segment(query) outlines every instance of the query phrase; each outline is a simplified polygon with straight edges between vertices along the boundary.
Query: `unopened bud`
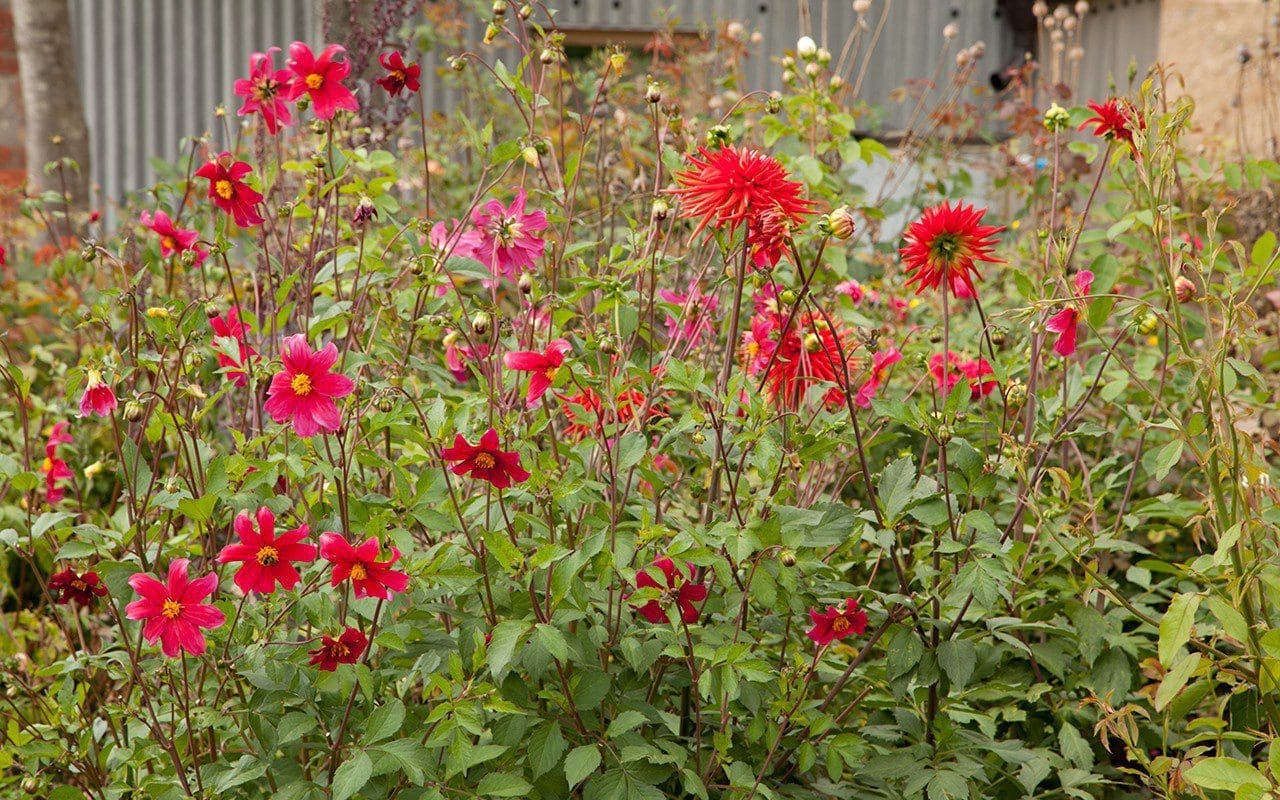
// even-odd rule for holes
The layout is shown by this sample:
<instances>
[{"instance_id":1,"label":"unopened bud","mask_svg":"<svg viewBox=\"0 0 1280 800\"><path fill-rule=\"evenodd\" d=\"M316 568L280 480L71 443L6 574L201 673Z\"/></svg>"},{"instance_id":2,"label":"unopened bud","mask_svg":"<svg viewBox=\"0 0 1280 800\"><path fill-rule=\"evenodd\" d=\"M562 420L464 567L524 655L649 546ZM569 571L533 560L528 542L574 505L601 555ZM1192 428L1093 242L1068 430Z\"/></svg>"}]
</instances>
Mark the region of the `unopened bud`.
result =
<instances>
[{"instance_id":1,"label":"unopened bud","mask_svg":"<svg viewBox=\"0 0 1280 800\"><path fill-rule=\"evenodd\" d=\"M831 61L832 55L826 48L819 48L816 55L818 63L824 66L828 65Z\"/></svg>"},{"instance_id":2,"label":"unopened bud","mask_svg":"<svg viewBox=\"0 0 1280 800\"><path fill-rule=\"evenodd\" d=\"M1195 298L1196 292L1196 284L1185 276L1178 276L1174 282L1174 290L1177 300L1181 303L1186 303L1190 302Z\"/></svg>"},{"instance_id":3,"label":"unopened bud","mask_svg":"<svg viewBox=\"0 0 1280 800\"><path fill-rule=\"evenodd\" d=\"M706 439L705 435L699 431L694 431L690 437L691 441L696 445L700 445L705 443Z\"/></svg>"},{"instance_id":4,"label":"unopened bud","mask_svg":"<svg viewBox=\"0 0 1280 800\"><path fill-rule=\"evenodd\" d=\"M778 296L779 301L788 306L792 305L796 302L797 296L795 292L789 289L785 289Z\"/></svg>"},{"instance_id":5,"label":"unopened bud","mask_svg":"<svg viewBox=\"0 0 1280 800\"><path fill-rule=\"evenodd\" d=\"M130 422L135 422L141 419L144 414L144 408L138 401L130 401L125 404L123 412L123 417Z\"/></svg>"},{"instance_id":6,"label":"unopened bud","mask_svg":"<svg viewBox=\"0 0 1280 800\"><path fill-rule=\"evenodd\" d=\"M86 262L93 262L96 258L96 248L92 245L86 245L81 249L80 254L81 259Z\"/></svg>"},{"instance_id":7,"label":"unopened bud","mask_svg":"<svg viewBox=\"0 0 1280 800\"><path fill-rule=\"evenodd\" d=\"M455 72L461 72L466 68L465 59L457 56L452 56L447 59L447 63L450 69Z\"/></svg>"},{"instance_id":8,"label":"unopened bud","mask_svg":"<svg viewBox=\"0 0 1280 800\"><path fill-rule=\"evenodd\" d=\"M811 78L817 78L821 73L821 67L816 63L810 63L805 65L805 74Z\"/></svg>"},{"instance_id":9,"label":"unopened bud","mask_svg":"<svg viewBox=\"0 0 1280 800\"><path fill-rule=\"evenodd\" d=\"M483 39L483 43L487 45L493 43L501 32L501 27L498 23L491 21L486 27L485 33Z\"/></svg>"},{"instance_id":10,"label":"unopened bud","mask_svg":"<svg viewBox=\"0 0 1280 800\"><path fill-rule=\"evenodd\" d=\"M775 91L771 93L765 104L765 109L768 114L775 115L781 112L782 106L781 97L780 93Z\"/></svg>"},{"instance_id":11,"label":"unopened bud","mask_svg":"<svg viewBox=\"0 0 1280 800\"><path fill-rule=\"evenodd\" d=\"M534 286L532 274L527 272L522 272L519 277L517 283L518 290L523 294L527 295L532 293Z\"/></svg>"},{"instance_id":12,"label":"unopened bud","mask_svg":"<svg viewBox=\"0 0 1280 800\"><path fill-rule=\"evenodd\" d=\"M1070 120L1069 112L1055 102L1049 108L1044 114L1043 125L1047 131L1056 133L1064 130L1069 126Z\"/></svg>"},{"instance_id":13,"label":"unopened bud","mask_svg":"<svg viewBox=\"0 0 1280 800\"><path fill-rule=\"evenodd\" d=\"M669 211L669 204L664 198L658 198L654 200L652 208L652 215L655 220L662 221L667 218Z\"/></svg>"},{"instance_id":14,"label":"unopened bud","mask_svg":"<svg viewBox=\"0 0 1280 800\"><path fill-rule=\"evenodd\" d=\"M1159 325L1159 321L1155 314L1145 312L1140 318L1137 324L1138 331L1143 335L1150 335L1156 332Z\"/></svg>"},{"instance_id":15,"label":"unopened bud","mask_svg":"<svg viewBox=\"0 0 1280 800\"><path fill-rule=\"evenodd\" d=\"M833 237L842 240L847 240L852 236L855 230L855 221L847 206L842 205L834 210L828 215L827 222Z\"/></svg>"},{"instance_id":16,"label":"unopened bud","mask_svg":"<svg viewBox=\"0 0 1280 800\"><path fill-rule=\"evenodd\" d=\"M797 41L796 52L801 58L810 59L816 56L818 51L815 41L810 36L803 36Z\"/></svg>"},{"instance_id":17,"label":"unopened bud","mask_svg":"<svg viewBox=\"0 0 1280 800\"><path fill-rule=\"evenodd\" d=\"M491 7L492 12L495 17L500 17L505 15L508 9L508 5L506 0L494 0L494 1Z\"/></svg>"},{"instance_id":18,"label":"unopened bud","mask_svg":"<svg viewBox=\"0 0 1280 800\"><path fill-rule=\"evenodd\" d=\"M726 125L718 124L711 127L707 132L705 139L708 147L720 148L730 143L731 137L731 129Z\"/></svg>"},{"instance_id":19,"label":"unopened bud","mask_svg":"<svg viewBox=\"0 0 1280 800\"><path fill-rule=\"evenodd\" d=\"M161 307L148 307L145 312L147 317L153 319L170 319L170 313L168 309Z\"/></svg>"},{"instance_id":20,"label":"unopened bud","mask_svg":"<svg viewBox=\"0 0 1280 800\"><path fill-rule=\"evenodd\" d=\"M944 40L954 40L959 34L959 26L953 22L944 26L943 31Z\"/></svg>"},{"instance_id":21,"label":"unopened bud","mask_svg":"<svg viewBox=\"0 0 1280 800\"><path fill-rule=\"evenodd\" d=\"M353 214L353 223L359 226L363 226L373 219L377 218L377 210L372 200L367 196L362 195Z\"/></svg>"},{"instance_id":22,"label":"unopened bud","mask_svg":"<svg viewBox=\"0 0 1280 800\"><path fill-rule=\"evenodd\" d=\"M624 52L616 51L610 55L610 66L612 70L617 73L621 73L626 64L626 56Z\"/></svg>"},{"instance_id":23,"label":"unopened bud","mask_svg":"<svg viewBox=\"0 0 1280 800\"><path fill-rule=\"evenodd\" d=\"M518 14L521 20L528 20L533 14L534 9L531 4L526 3L520 7Z\"/></svg>"},{"instance_id":24,"label":"unopened bud","mask_svg":"<svg viewBox=\"0 0 1280 800\"><path fill-rule=\"evenodd\" d=\"M662 99L662 94L661 89L658 83L654 81L649 81L646 90L646 100L652 104L658 104Z\"/></svg>"},{"instance_id":25,"label":"unopened bud","mask_svg":"<svg viewBox=\"0 0 1280 800\"><path fill-rule=\"evenodd\" d=\"M539 161L539 155L537 150L533 145L523 147L521 151L521 156L523 160L528 166L537 168Z\"/></svg>"},{"instance_id":26,"label":"unopened bud","mask_svg":"<svg viewBox=\"0 0 1280 800\"><path fill-rule=\"evenodd\" d=\"M797 562L797 558L793 550L787 549L781 552L779 556L779 560L782 565L789 568L795 566Z\"/></svg>"},{"instance_id":27,"label":"unopened bud","mask_svg":"<svg viewBox=\"0 0 1280 800\"><path fill-rule=\"evenodd\" d=\"M485 312L478 312L472 317L471 324L472 329L479 335L483 335L488 332L491 320L489 315Z\"/></svg>"},{"instance_id":28,"label":"unopened bud","mask_svg":"<svg viewBox=\"0 0 1280 800\"><path fill-rule=\"evenodd\" d=\"M376 403L378 410L384 413L390 413L394 408L394 402L392 397L384 394L378 397Z\"/></svg>"}]
</instances>

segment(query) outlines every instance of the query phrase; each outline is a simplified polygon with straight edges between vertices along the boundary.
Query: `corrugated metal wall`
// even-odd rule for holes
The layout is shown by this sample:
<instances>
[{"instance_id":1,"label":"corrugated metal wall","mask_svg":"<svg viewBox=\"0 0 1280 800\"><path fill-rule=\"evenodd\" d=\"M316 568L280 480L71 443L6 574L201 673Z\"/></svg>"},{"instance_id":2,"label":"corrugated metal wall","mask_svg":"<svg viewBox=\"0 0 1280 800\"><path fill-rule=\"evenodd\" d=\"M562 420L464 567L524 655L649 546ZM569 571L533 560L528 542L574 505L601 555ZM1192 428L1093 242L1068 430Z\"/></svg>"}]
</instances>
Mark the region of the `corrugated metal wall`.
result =
<instances>
[{"instance_id":1,"label":"corrugated metal wall","mask_svg":"<svg viewBox=\"0 0 1280 800\"><path fill-rule=\"evenodd\" d=\"M228 107L232 123L240 101L231 93L234 80L246 74L250 53L298 39L319 43L313 0L71 0L79 67L93 145L93 175L108 211L112 202L154 181L149 158L177 159L180 139L207 131L222 139L212 111L220 104ZM856 21L851 0L557 0L560 24L629 30L651 28L666 19L693 30L733 18L764 37L748 67L748 88L778 88L782 81L777 56L794 47L799 35L810 34L838 57ZM870 103L887 105L883 128L890 131L905 125L913 104L889 103L892 92L910 79L931 77L940 60L943 27L953 21L961 28L943 68L950 71L957 48L982 39L988 48L975 76L981 81L1019 56L1007 23L996 13L997 0L874 0L868 19L872 31L863 35L865 43L888 14L860 95ZM1140 74L1156 58L1159 0L1095 0L1084 30L1080 100L1106 95L1109 74L1123 87L1131 56L1136 59ZM439 84L429 87L428 107L448 108L450 96Z\"/></svg>"},{"instance_id":2,"label":"corrugated metal wall","mask_svg":"<svg viewBox=\"0 0 1280 800\"><path fill-rule=\"evenodd\" d=\"M180 139L210 131L220 143L224 139L212 113L219 104L228 107L233 131L239 102L231 90L236 79L247 75L250 54L270 46L315 39L313 0L71 0L72 22L77 45L77 60L92 143L92 173L108 211L126 193L149 185L155 177L148 163L150 158L178 159Z\"/></svg>"}]
</instances>

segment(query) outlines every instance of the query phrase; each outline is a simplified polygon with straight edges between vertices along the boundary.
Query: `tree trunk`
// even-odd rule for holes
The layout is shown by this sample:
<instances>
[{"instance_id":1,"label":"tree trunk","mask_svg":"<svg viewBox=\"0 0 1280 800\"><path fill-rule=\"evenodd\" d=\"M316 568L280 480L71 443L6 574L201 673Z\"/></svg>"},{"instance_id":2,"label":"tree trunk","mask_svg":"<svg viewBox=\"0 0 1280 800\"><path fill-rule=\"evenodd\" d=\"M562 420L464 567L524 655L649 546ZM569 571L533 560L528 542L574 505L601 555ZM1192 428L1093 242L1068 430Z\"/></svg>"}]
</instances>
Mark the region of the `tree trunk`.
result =
<instances>
[{"instance_id":1,"label":"tree trunk","mask_svg":"<svg viewBox=\"0 0 1280 800\"><path fill-rule=\"evenodd\" d=\"M18 52L19 72L25 117L25 145L27 170L32 186L59 192L67 191L72 208L83 209L89 204L89 136L73 56L74 52L68 0L13 0L14 34ZM68 157L75 165L45 175L45 164Z\"/></svg>"}]
</instances>

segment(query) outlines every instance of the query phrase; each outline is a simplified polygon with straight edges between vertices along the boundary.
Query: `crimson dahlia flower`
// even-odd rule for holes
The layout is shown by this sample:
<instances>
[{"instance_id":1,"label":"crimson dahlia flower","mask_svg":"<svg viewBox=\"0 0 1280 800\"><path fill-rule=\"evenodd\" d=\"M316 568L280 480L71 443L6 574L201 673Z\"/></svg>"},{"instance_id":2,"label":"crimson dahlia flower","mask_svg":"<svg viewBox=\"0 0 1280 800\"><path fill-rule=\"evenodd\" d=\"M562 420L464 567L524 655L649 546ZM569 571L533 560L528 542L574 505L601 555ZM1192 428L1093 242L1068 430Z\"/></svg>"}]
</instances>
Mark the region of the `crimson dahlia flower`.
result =
<instances>
[{"instance_id":1,"label":"crimson dahlia flower","mask_svg":"<svg viewBox=\"0 0 1280 800\"><path fill-rule=\"evenodd\" d=\"M354 382L342 373L329 372L338 360L338 350L332 341L318 351L312 351L304 335L298 334L285 338L281 352L284 370L273 376L264 408L277 423L292 422L295 433L301 437L310 437L319 432L334 432L340 427L341 417L335 401L354 392Z\"/></svg>"},{"instance_id":2,"label":"crimson dahlia flower","mask_svg":"<svg viewBox=\"0 0 1280 800\"><path fill-rule=\"evenodd\" d=\"M504 359L505 366L509 369L531 373L530 380L526 396L526 406L535 407L541 403L542 396L551 386L571 347L568 341L563 339L556 339L551 342L543 352L531 351L509 352Z\"/></svg>"},{"instance_id":3,"label":"crimson dahlia flower","mask_svg":"<svg viewBox=\"0 0 1280 800\"><path fill-rule=\"evenodd\" d=\"M371 597L387 599L394 593L403 592L407 586L409 577L406 573L390 569L400 557L400 552L395 546L390 547L391 557L386 561L379 561L380 547L377 537L371 537L357 547L353 547L343 536L332 532L327 532L320 535L320 556L332 564L331 586L336 587L349 578L356 598Z\"/></svg>"},{"instance_id":4,"label":"crimson dahlia flower","mask_svg":"<svg viewBox=\"0 0 1280 800\"><path fill-rule=\"evenodd\" d=\"M1128 144L1131 149L1131 155L1137 155L1133 137L1135 130L1145 130L1145 121L1139 113L1125 101L1112 97L1101 103L1094 101L1088 102L1088 108L1094 112L1094 116L1082 122L1077 130L1084 130L1091 125L1093 135L1104 138L1119 140Z\"/></svg>"},{"instance_id":5,"label":"crimson dahlia flower","mask_svg":"<svg viewBox=\"0 0 1280 800\"><path fill-rule=\"evenodd\" d=\"M240 542L226 545L217 556L218 563L243 563L234 576L235 584L246 594L256 591L262 594L274 593L277 582L284 590L290 590L299 582L300 576L293 562L309 563L316 558L317 550L315 546L302 543L309 534L309 527L303 524L276 537L275 532L275 517L272 511L264 505L256 514L257 524L256 529L247 512L240 512L233 521L233 529L240 538Z\"/></svg>"},{"instance_id":6,"label":"crimson dahlia flower","mask_svg":"<svg viewBox=\"0 0 1280 800\"><path fill-rule=\"evenodd\" d=\"M1053 348L1056 353L1065 358L1075 353L1078 334L1080 311L1071 303L1049 319L1045 324L1046 330L1059 334ZM1090 270L1083 270L1076 274L1075 282L1076 296L1083 298L1089 294L1094 276Z\"/></svg>"},{"instance_id":7,"label":"crimson dahlia flower","mask_svg":"<svg viewBox=\"0 0 1280 800\"><path fill-rule=\"evenodd\" d=\"M200 629L215 629L225 622L225 614L213 605L203 601L216 590L218 583L217 575L211 573L195 580L188 580L188 559L177 559L170 563L167 580L163 583L150 575L142 573L136 574L127 581L142 598L128 604L125 610L129 619L146 621L143 628L143 637L150 643L160 640L164 655L175 658L182 652L199 655L206 650L206 638Z\"/></svg>"},{"instance_id":8,"label":"crimson dahlia flower","mask_svg":"<svg viewBox=\"0 0 1280 800\"><path fill-rule=\"evenodd\" d=\"M231 216L238 227L247 228L260 224L264 221L255 207L263 201L263 196L242 180L253 171L247 162L238 161L228 152L224 151L195 171L195 175L207 179L209 183L208 196L218 208Z\"/></svg>"},{"instance_id":9,"label":"crimson dahlia flower","mask_svg":"<svg viewBox=\"0 0 1280 800\"><path fill-rule=\"evenodd\" d=\"M379 55L379 61L388 74L382 78L378 78L375 82L388 92L390 96L395 97L404 89L414 94L420 90L420 82L421 66L416 63L405 64L402 54L397 50Z\"/></svg>"},{"instance_id":10,"label":"crimson dahlia flower","mask_svg":"<svg viewBox=\"0 0 1280 800\"><path fill-rule=\"evenodd\" d=\"M295 76L286 93L286 100L295 101L305 94L309 95L316 117L323 120L332 119L340 108L354 112L359 108L355 95L341 82L351 72L351 64L347 61L334 61L333 57L346 52L342 45L330 44L317 56L303 41L290 44L288 66Z\"/></svg>"},{"instance_id":11,"label":"crimson dahlia flower","mask_svg":"<svg viewBox=\"0 0 1280 800\"><path fill-rule=\"evenodd\" d=\"M906 285L916 284L916 295L941 285L957 297L975 297L974 277L981 278L974 262L1005 263L990 253L998 242L990 237L1004 230L1003 226L989 226L980 224L986 211L963 203L954 206L945 202L925 210L920 219L910 224L905 235L906 245L899 250L909 276Z\"/></svg>"},{"instance_id":12,"label":"crimson dahlia flower","mask_svg":"<svg viewBox=\"0 0 1280 800\"><path fill-rule=\"evenodd\" d=\"M219 366L225 370L226 377L238 386L244 386L247 380L247 372L245 368L249 364L249 359L258 355L256 350L244 341L249 328L239 319L239 307L233 306L224 315L211 317L209 323L216 337L234 340L239 352L238 361L221 352L217 352L216 356Z\"/></svg>"},{"instance_id":13,"label":"crimson dahlia flower","mask_svg":"<svg viewBox=\"0 0 1280 800\"><path fill-rule=\"evenodd\" d=\"M102 417L108 417L118 405L118 401L111 387L103 381L101 374L96 369L87 369L86 374L86 385L79 404L81 418L95 414Z\"/></svg>"},{"instance_id":14,"label":"crimson dahlia flower","mask_svg":"<svg viewBox=\"0 0 1280 800\"><path fill-rule=\"evenodd\" d=\"M49 577L48 588L57 604L66 604L72 602L84 607L92 606L96 597L107 596L108 590L96 572L77 573L74 569L67 568Z\"/></svg>"},{"instance_id":15,"label":"crimson dahlia flower","mask_svg":"<svg viewBox=\"0 0 1280 800\"><path fill-rule=\"evenodd\" d=\"M461 434L456 434L454 446L443 449L441 454L445 461L457 462L450 468L454 473L460 475L470 474L473 478L486 481L499 489L507 488L514 484L524 483L531 474L521 466L519 453L501 450L497 431L490 427L482 437L477 445L468 444Z\"/></svg>"},{"instance_id":16,"label":"crimson dahlia flower","mask_svg":"<svg viewBox=\"0 0 1280 800\"><path fill-rule=\"evenodd\" d=\"M194 251L197 264L203 263L208 254L205 250L197 246L199 235L198 231L178 228L166 212L158 209L153 216L144 210L140 216L141 224L153 231L159 238L162 256L166 258L189 251Z\"/></svg>"},{"instance_id":17,"label":"crimson dahlia flower","mask_svg":"<svg viewBox=\"0 0 1280 800\"><path fill-rule=\"evenodd\" d=\"M240 117L259 112L269 134L274 135L282 128L291 125L292 119L286 98L291 89L294 74L288 69L274 69L274 58L281 48L271 46L266 53L253 53L250 58L250 73L248 78L236 80L234 84L234 94L246 99L237 113Z\"/></svg>"},{"instance_id":18,"label":"crimson dahlia flower","mask_svg":"<svg viewBox=\"0 0 1280 800\"><path fill-rule=\"evenodd\" d=\"M655 588L662 591L663 597L632 607L649 622L658 623L667 621L666 606L675 603L684 622L690 624L697 622L701 613L695 604L703 602L709 593L704 583L693 583L694 568L687 564L688 574L676 566L669 557L661 556L654 561L650 568L636 573L636 584L638 588ZM655 568L660 571L666 583L665 587L660 585L649 572Z\"/></svg>"},{"instance_id":19,"label":"crimson dahlia flower","mask_svg":"<svg viewBox=\"0 0 1280 800\"><path fill-rule=\"evenodd\" d=\"M867 616L859 607L857 599L847 598L844 611L830 605L825 613L814 609L808 611L814 626L806 632L808 637L820 646L825 646L836 640L863 633L867 624Z\"/></svg>"},{"instance_id":20,"label":"crimson dahlia flower","mask_svg":"<svg viewBox=\"0 0 1280 800\"><path fill-rule=\"evenodd\" d=\"M977 400L990 394L999 383L994 380L982 380L988 376L993 375L994 371L989 362L982 358L962 360L957 353L949 351L945 354L936 352L929 360L929 370L941 394L949 395L952 389L962 380L967 380L970 388L970 400Z\"/></svg>"},{"instance_id":21,"label":"crimson dahlia flower","mask_svg":"<svg viewBox=\"0 0 1280 800\"><path fill-rule=\"evenodd\" d=\"M353 664L357 662L367 646L367 637L358 629L348 626L341 635L336 639L327 635L322 636L322 646L308 652L312 657L308 662L323 671L335 671L339 663Z\"/></svg>"}]
</instances>

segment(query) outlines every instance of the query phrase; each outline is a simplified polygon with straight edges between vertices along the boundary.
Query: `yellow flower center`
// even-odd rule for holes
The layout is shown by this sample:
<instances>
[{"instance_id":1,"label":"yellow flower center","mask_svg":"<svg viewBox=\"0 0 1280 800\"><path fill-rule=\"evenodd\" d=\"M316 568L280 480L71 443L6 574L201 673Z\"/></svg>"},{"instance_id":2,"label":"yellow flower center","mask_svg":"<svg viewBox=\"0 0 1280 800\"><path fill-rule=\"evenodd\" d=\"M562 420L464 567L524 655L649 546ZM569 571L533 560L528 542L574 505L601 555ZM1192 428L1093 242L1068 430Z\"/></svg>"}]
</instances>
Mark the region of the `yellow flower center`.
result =
<instances>
[{"instance_id":1,"label":"yellow flower center","mask_svg":"<svg viewBox=\"0 0 1280 800\"><path fill-rule=\"evenodd\" d=\"M87 589L87 584L82 580L77 578L72 580L71 587L79 591L83 591Z\"/></svg>"},{"instance_id":2,"label":"yellow flower center","mask_svg":"<svg viewBox=\"0 0 1280 800\"><path fill-rule=\"evenodd\" d=\"M178 244L172 236L165 236L161 238L161 243L164 248L168 250L178 250Z\"/></svg>"},{"instance_id":3,"label":"yellow flower center","mask_svg":"<svg viewBox=\"0 0 1280 800\"><path fill-rule=\"evenodd\" d=\"M264 546L257 552L256 557L257 562L263 566L270 566L279 562L279 554L277 548L270 546Z\"/></svg>"},{"instance_id":4,"label":"yellow flower center","mask_svg":"<svg viewBox=\"0 0 1280 800\"><path fill-rule=\"evenodd\" d=\"M350 576L353 581L359 581L364 580L369 576L364 565L360 563L356 563L351 567Z\"/></svg>"},{"instance_id":5,"label":"yellow flower center","mask_svg":"<svg viewBox=\"0 0 1280 800\"><path fill-rule=\"evenodd\" d=\"M174 620L181 614L182 608L181 604L171 599L166 599L163 604L161 614L167 619Z\"/></svg>"},{"instance_id":6,"label":"yellow flower center","mask_svg":"<svg viewBox=\"0 0 1280 800\"><path fill-rule=\"evenodd\" d=\"M390 76L396 81L402 83L405 81L405 72L401 70L394 70L390 72Z\"/></svg>"},{"instance_id":7,"label":"yellow flower center","mask_svg":"<svg viewBox=\"0 0 1280 800\"><path fill-rule=\"evenodd\" d=\"M51 471L53 466L52 459L46 457L43 462L42 469L43 472L47 473Z\"/></svg>"},{"instance_id":8,"label":"yellow flower center","mask_svg":"<svg viewBox=\"0 0 1280 800\"><path fill-rule=\"evenodd\" d=\"M214 186L216 192L223 200L230 200L233 195L233 188L232 184L229 180L223 179L216 182Z\"/></svg>"},{"instance_id":9,"label":"yellow flower center","mask_svg":"<svg viewBox=\"0 0 1280 800\"><path fill-rule=\"evenodd\" d=\"M296 395L304 397L310 395L313 391L313 384L309 375L305 374L297 374L292 379L290 385Z\"/></svg>"},{"instance_id":10,"label":"yellow flower center","mask_svg":"<svg viewBox=\"0 0 1280 800\"><path fill-rule=\"evenodd\" d=\"M309 90L317 90L323 85L324 79L323 75L316 73L311 73L305 79L305 83Z\"/></svg>"},{"instance_id":11,"label":"yellow flower center","mask_svg":"<svg viewBox=\"0 0 1280 800\"><path fill-rule=\"evenodd\" d=\"M495 460L491 454L482 452L475 456L474 461L476 467L484 469L489 469L493 468L495 464Z\"/></svg>"},{"instance_id":12,"label":"yellow flower center","mask_svg":"<svg viewBox=\"0 0 1280 800\"><path fill-rule=\"evenodd\" d=\"M548 368L543 372L548 381L553 381L558 373L558 367L553 366Z\"/></svg>"},{"instance_id":13,"label":"yellow flower center","mask_svg":"<svg viewBox=\"0 0 1280 800\"><path fill-rule=\"evenodd\" d=\"M851 624L847 618L843 616L836 618L832 623L832 629L834 633L839 634L844 633L850 629Z\"/></svg>"},{"instance_id":14,"label":"yellow flower center","mask_svg":"<svg viewBox=\"0 0 1280 800\"><path fill-rule=\"evenodd\" d=\"M331 649L334 656L338 659L344 658L348 656L351 650L344 644L339 642L333 645Z\"/></svg>"}]
</instances>

